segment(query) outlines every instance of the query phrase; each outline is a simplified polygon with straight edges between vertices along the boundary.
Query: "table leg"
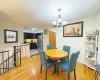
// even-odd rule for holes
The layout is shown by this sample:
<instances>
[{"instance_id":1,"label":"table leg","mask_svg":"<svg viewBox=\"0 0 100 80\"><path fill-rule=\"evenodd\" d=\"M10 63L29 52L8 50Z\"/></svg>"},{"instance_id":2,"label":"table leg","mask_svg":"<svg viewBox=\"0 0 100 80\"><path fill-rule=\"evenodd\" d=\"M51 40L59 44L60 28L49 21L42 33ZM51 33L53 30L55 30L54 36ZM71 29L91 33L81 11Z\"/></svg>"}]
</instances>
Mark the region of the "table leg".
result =
<instances>
[{"instance_id":1,"label":"table leg","mask_svg":"<svg viewBox=\"0 0 100 80\"><path fill-rule=\"evenodd\" d=\"M57 75L59 75L59 66L57 64Z\"/></svg>"},{"instance_id":2,"label":"table leg","mask_svg":"<svg viewBox=\"0 0 100 80\"><path fill-rule=\"evenodd\" d=\"M95 80L98 80L98 74L95 70Z\"/></svg>"},{"instance_id":3,"label":"table leg","mask_svg":"<svg viewBox=\"0 0 100 80\"><path fill-rule=\"evenodd\" d=\"M56 72L57 67L56 69L56 63L55 66L54 70L55 74Z\"/></svg>"},{"instance_id":4,"label":"table leg","mask_svg":"<svg viewBox=\"0 0 100 80\"><path fill-rule=\"evenodd\" d=\"M56 73L56 63L54 66L54 71L53 69L52 75Z\"/></svg>"}]
</instances>

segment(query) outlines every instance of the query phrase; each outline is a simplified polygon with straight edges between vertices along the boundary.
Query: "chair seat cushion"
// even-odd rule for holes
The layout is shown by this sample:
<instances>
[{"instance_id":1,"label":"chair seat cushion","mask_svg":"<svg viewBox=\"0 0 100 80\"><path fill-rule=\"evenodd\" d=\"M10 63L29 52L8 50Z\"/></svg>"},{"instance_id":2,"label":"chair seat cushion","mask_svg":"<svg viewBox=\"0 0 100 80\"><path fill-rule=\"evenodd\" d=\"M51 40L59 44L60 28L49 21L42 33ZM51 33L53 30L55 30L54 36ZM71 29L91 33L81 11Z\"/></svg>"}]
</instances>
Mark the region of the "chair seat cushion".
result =
<instances>
[{"instance_id":1,"label":"chair seat cushion","mask_svg":"<svg viewBox=\"0 0 100 80\"><path fill-rule=\"evenodd\" d=\"M55 63L56 65L56 61L55 61L51 59L47 59L47 68L49 68L53 66Z\"/></svg>"},{"instance_id":2,"label":"chair seat cushion","mask_svg":"<svg viewBox=\"0 0 100 80\"><path fill-rule=\"evenodd\" d=\"M69 62L65 61L61 61L63 62L59 62L58 66L60 67L58 68L61 68L68 72L69 72Z\"/></svg>"},{"instance_id":3,"label":"chair seat cushion","mask_svg":"<svg viewBox=\"0 0 100 80\"><path fill-rule=\"evenodd\" d=\"M100 73L100 65L95 65L96 70L99 75Z\"/></svg>"}]
</instances>

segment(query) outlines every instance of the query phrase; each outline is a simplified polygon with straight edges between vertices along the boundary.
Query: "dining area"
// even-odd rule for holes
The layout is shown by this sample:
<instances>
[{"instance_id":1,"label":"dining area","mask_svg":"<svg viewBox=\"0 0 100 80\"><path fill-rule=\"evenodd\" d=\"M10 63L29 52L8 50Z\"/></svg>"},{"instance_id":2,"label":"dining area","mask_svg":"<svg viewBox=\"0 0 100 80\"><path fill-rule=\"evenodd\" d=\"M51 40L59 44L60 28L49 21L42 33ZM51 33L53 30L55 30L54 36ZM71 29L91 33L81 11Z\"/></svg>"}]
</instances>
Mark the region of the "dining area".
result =
<instances>
[{"instance_id":1,"label":"dining area","mask_svg":"<svg viewBox=\"0 0 100 80\"><path fill-rule=\"evenodd\" d=\"M79 58L80 51L77 51L72 53L70 52L71 46L64 45L62 49L57 49L56 47L56 49L52 47L54 46L50 45L47 45L47 50L44 51L40 49L38 49L40 57L40 66L41 64L40 69L40 74L42 74L42 68L46 69L45 70L45 79L43 80L48 80L48 73L49 75L48 70L49 68L53 67L52 70L52 76L55 75L59 76L59 73L63 72L67 72L67 75L66 76L68 80L72 80L70 79L70 75L72 72L74 76L74 80L77 80L76 71L76 67L78 56Z\"/></svg>"},{"instance_id":2,"label":"dining area","mask_svg":"<svg viewBox=\"0 0 100 80\"><path fill-rule=\"evenodd\" d=\"M44 50L44 51L40 49L38 49L39 53L35 55L30 57L26 57L22 58L21 63L22 63L20 67L16 68L15 68L12 70L2 75L0 75L0 80L99 80L100 78L99 74L100 74L99 70L100 70L99 66L94 66L96 67L96 71L86 67L85 65L79 62L81 60L79 60L81 53L80 55L80 51L76 51L78 50L72 52L72 48L71 46L65 45L62 47L62 49L53 48L52 45L47 45L47 50Z\"/></svg>"}]
</instances>

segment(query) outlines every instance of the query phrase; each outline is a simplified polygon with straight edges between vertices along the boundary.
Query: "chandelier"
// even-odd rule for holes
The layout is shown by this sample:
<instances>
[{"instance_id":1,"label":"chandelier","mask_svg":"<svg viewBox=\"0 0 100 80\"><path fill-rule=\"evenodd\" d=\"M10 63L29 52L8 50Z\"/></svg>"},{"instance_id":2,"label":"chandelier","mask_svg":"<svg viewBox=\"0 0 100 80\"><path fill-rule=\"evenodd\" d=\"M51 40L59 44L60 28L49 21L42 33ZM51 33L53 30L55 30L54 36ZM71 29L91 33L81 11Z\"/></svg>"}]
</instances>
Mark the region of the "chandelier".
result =
<instances>
[{"instance_id":1,"label":"chandelier","mask_svg":"<svg viewBox=\"0 0 100 80\"><path fill-rule=\"evenodd\" d=\"M67 23L67 21L64 21L62 20L60 12L61 12L61 9L59 7L58 12L59 12L58 19L57 21L52 21L53 26L56 27L64 27Z\"/></svg>"}]
</instances>

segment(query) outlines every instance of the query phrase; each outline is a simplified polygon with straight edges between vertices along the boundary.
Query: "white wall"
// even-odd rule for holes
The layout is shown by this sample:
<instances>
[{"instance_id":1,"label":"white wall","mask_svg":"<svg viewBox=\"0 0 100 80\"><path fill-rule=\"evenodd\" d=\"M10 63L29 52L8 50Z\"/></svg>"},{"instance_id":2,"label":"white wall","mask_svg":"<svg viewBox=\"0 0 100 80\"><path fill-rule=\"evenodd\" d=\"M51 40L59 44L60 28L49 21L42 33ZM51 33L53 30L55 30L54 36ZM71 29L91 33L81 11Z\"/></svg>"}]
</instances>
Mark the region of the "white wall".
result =
<instances>
[{"instance_id":1,"label":"white wall","mask_svg":"<svg viewBox=\"0 0 100 80\"><path fill-rule=\"evenodd\" d=\"M50 28L48 29L49 31L56 32L57 30L55 27L54 28Z\"/></svg>"},{"instance_id":2,"label":"white wall","mask_svg":"<svg viewBox=\"0 0 100 80\"><path fill-rule=\"evenodd\" d=\"M0 51L3 50L13 48L13 46L20 45L21 45L22 42L23 44L23 28L24 30L23 26L20 25L14 21L8 16L2 12L0 12ZM5 43L4 40L4 29L7 29L14 30L18 31L18 43Z\"/></svg>"},{"instance_id":3,"label":"white wall","mask_svg":"<svg viewBox=\"0 0 100 80\"><path fill-rule=\"evenodd\" d=\"M47 35L43 35L43 49L44 51L47 50L47 46L49 43L49 36Z\"/></svg>"},{"instance_id":4,"label":"white wall","mask_svg":"<svg viewBox=\"0 0 100 80\"><path fill-rule=\"evenodd\" d=\"M100 12L97 16L97 27L100 31ZM99 34L99 47L98 51L99 49L98 54L98 64L100 64L100 32Z\"/></svg>"},{"instance_id":5,"label":"white wall","mask_svg":"<svg viewBox=\"0 0 100 80\"><path fill-rule=\"evenodd\" d=\"M57 33L56 37L57 39L56 40L57 44L57 48L60 49L64 48L63 47L63 45L67 45L71 46L71 53L78 50L80 51L80 56L79 54L78 62L84 63L85 61L84 57L85 59L85 36L86 32L90 31L88 30L92 30L96 29L96 17L88 17L90 18L80 19L82 20L77 20L69 22L68 21L68 25L70 23L81 21L84 21L83 32L83 37L63 37L63 28L62 27L58 28L55 29L57 29L56 32L57 32L56 35Z\"/></svg>"},{"instance_id":6,"label":"white wall","mask_svg":"<svg viewBox=\"0 0 100 80\"><path fill-rule=\"evenodd\" d=\"M100 13L98 13L97 17L96 15L97 19L97 28L100 29Z\"/></svg>"},{"instance_id":7,"label":"white wall","mask_svg":"<svg viewBox=\"0 0 100 80\"><path fill-rule=\"evenodd\" d=\"M13 50L13 46L20 45L21 45L22 42L23 44L23 28L24 30L23 26L19 25L18 23L13 20L8 16L4 13L2 12L0 12L0 51L7 50L12 50L12 51L9 52L9 56L13 56L12 55ZM14 30L18 31L18 43L5 43L4 40L4 29ZM4 59L5 61L8 57L8 54L6 53L4 53ZM2 61L2 56L0 53L0 64ZM10 63L10 68L12 65L12 60L10 59L11 60Z\"/></svg>"},{"instance_id":8,"label":"white wall","mask_svg":"<svg viewBox=\"0 0 100 80\"><path fill-rule=\"evenodd\" d=\"M0 46L1 44L0 48L12 48L12 47L17 45L23 43L23 28L21 26L17 25L10 24L8 25L4 25L0 24ZM18 31L18 43L4 43L4 29L7 29L14 30Z\"/></svg>"}]
</instances>

